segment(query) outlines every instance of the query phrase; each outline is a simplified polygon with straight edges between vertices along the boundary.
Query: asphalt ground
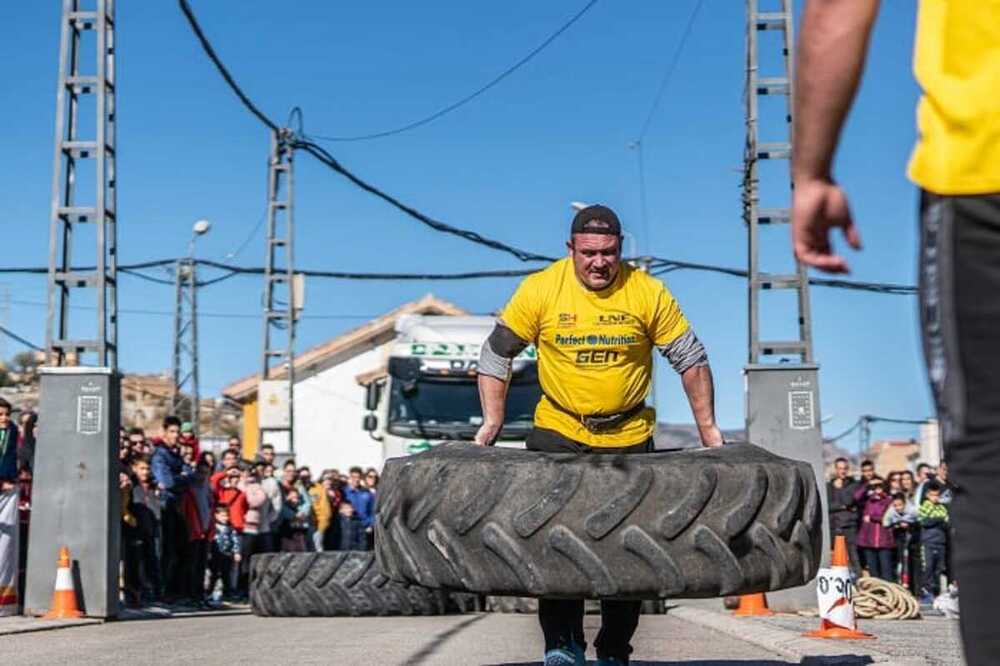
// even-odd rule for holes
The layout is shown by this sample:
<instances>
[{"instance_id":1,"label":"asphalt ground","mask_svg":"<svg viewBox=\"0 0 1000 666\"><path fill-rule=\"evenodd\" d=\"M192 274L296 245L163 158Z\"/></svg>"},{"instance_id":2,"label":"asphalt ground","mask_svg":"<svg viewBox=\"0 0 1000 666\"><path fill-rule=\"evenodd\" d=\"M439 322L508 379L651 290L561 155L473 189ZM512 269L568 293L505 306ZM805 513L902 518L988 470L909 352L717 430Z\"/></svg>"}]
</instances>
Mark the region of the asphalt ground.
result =
<instances>
[{"instance_id":1,"label":"asphalt ground","mask_svg":"<svg viewBox=\"0 0 1000 666\"><path fill-rule=\"evenodd\" d=\"M125 621L3 636L0 642L3 664L191 664L202 666L217 664L368 664L529 666L541 663L542 637L535 616L485 613L439 617L370 618L263 618L239 614ZM783 659L771 652L733 637L667 615L643 616L634 641L634 666L772 666L800 662ZM587 640L592 640L600 621L598 616L586 616ZM592 663L595 658L592 647L587 654Z\"/></svg>"}]
</instances>

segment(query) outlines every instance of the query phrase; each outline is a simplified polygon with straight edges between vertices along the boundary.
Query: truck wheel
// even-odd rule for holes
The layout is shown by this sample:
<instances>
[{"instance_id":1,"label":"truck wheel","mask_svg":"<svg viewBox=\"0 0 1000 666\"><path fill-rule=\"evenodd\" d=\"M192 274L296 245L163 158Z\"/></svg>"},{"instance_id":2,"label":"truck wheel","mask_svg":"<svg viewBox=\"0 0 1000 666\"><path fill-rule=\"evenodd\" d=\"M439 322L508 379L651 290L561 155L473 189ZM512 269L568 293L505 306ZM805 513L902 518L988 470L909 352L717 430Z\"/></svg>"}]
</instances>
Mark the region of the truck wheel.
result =
<instances>
[{"instance_id":1,"label":"truck wheel","mask_svg":"<svg viewBox=\"0 0 1000 666\"><path fill-rule=\"evenodd\" d=\"M252 613L262 616L337 616L438 615L448 611L451 601L446 593L392 581L379 572L372 552L341 551L313 553L276 553L254 555L251 564L250 597Z\"/></svg>"},{"instance_id":2,"label":"truck wheel","mask_svg":"<svg viewBox=\"0 0 1000 666\"><path fill-rule=\"evenodd\" d=\"M507 596L650 599L711 597L777 590L803 584L816 575L822 546L820 500L814 474L807 463L786 459L749 444L732 444L721 448L622 456L553 454L450 443L414 456L387 461L377 502L376 549L381 571L394 580L434 588Z\"/></svg>"}]
</instances>

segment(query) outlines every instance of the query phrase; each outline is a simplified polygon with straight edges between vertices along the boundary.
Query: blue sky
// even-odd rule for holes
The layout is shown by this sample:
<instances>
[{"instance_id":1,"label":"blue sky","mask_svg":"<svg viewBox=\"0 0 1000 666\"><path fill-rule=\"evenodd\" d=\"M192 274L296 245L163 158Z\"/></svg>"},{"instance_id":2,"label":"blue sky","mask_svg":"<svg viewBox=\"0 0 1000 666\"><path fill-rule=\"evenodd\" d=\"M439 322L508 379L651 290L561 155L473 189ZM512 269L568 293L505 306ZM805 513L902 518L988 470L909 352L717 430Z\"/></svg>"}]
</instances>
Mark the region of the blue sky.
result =
<instances>
[{"instance_id":1,"label":"blue sky","mask_svg":"<svg viewBox=\"0 0 1000 666\"><path fill-rule=\"evenodd\" d=\"M573 199L611 205L651 255L739 267L746 264L746 235L740 217L744 4L738 0L707 0L644 142L651 234L642 235L635 153L626 147L638 132L695 1L602 1L534 61L471 104L425 127L389 139L329 146L345 166L436 218L544 254L561 253ZM202 25L243 87L269 115L283 120L294 105L304 108L306 133L355 135L407 123L464 95L522 56L583 6L584 0L385 3L251 0L193 0ZM198 244L198 256L221 260L244 241L264 210L268 133L237 102L200 51L175 2L118 2L120 254L123 264L183 254L193 220L207 217L215 226ZM835 172L852 196L867 249L851 258L855 279L913 284L916 193L903 174L914 136L913 109L918 93L910 69L915 3L883 3L865 80L844 137ZM862 413L921 419L931 411L920 358L914 298L813 288L812 298L822 406L828 435L847 427ZM14 3L0 56L9 66L0 111L6 146L0 169L5 265L46 265L60 2ZM427 229L349 184L302 153L296 164L296 264L305 268L354 271L454 271L525 266L505 255ZM300 351L428 291L478 313L501 307L517 282L505 279L452 283L364 283L314 280L307 285L307 315L299 329ZM731 428L743 420L742 367L746 358L746 288L740 278L676 271L665 278L709 350L717 382L719 421ZM200 322L202 387L206 396L259 367L260 318L205 316ZM171 317L123 312L121 364L125 370L155 372L170 366ZM12 299L8 327L33 341L43 342L45 280L35 276L0 276ZM200 308L205 315L259 313L261 281L250 276L201 290ZM169 312L172 289L122 276L120 308ZM660 420L690 421L678 380L660 368ZM792 310L765 310L765 330L779 336L791 324ZM259 233L233 261L245 265L263 264L263 237ZM788 261L784 229L768 257L775 268ZM911 436L914 429L884 425L875 436ZM20 349L7 341L7 355Z\"/></svg>"}]
</instances>

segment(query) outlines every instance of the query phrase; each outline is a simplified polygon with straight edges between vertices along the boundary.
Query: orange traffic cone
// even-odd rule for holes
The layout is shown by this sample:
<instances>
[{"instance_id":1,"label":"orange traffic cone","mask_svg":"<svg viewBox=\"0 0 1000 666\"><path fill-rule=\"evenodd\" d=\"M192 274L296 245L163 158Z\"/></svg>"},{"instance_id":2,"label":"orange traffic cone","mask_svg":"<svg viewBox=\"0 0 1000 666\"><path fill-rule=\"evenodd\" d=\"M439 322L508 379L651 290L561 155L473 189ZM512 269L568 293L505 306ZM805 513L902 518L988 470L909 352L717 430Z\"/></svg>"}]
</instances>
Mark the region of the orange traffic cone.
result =
<instances>
[{"instance_id":1,"label":"orange traffic cone","mask_svg":"<svg viewBox=\"0 0 1000 666\"><path fill-rule=\"evenodd\" d=\"M43 619L69 619L83 617L83 613L78 609L71 569L70 551L64 545L60 550L57 568L54 592L49 612L45 615Z\"/></svg>"},{"instance_id":2,"label":"orange traffic cone","mask_svg":"<svg viewBox=\"0 0 1000 666\"><path fill-rule=\"evenodd\" d=\"M733 612L734 616L742 617L751 616L773 616L775 613L769 609L766 598L765 593L756 593L752 594L739 596L739 607Z\"/></svg>"},{"instance_id":3,"label":"orange traffic cone","mask_svg":"<svg viewBox=\"0 0 1000 666\"><path fill-rule=\"evenodd\" d=\"M836 597L834 601L826 608L820 606L821 624L820 629L802 634L807 637L822 638L855 639L873 639L872 635L859 631L857 627L850 594L844 593ZM829 574L827 583L832 580L835 584L842 581L845 587L851 587L849 564L846 539L843 535L837 535L835 539L830 570L825 570ZM822 570L819 576L823 577Z\"/></svg>"}]
</instances>

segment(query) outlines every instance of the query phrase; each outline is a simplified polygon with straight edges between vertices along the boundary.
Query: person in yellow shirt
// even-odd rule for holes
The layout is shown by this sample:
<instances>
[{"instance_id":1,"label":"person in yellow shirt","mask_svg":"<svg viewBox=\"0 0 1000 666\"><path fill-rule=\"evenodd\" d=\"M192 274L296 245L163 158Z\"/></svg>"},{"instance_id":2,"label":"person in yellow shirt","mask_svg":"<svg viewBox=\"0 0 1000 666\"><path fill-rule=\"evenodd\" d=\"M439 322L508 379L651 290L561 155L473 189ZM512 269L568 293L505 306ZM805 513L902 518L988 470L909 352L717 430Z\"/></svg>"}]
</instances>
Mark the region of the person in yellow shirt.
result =
<instances>
[{"instance_id":1,"label":"person in yellow shirt","mask_svg":"<svg viewBox=\"0 0 1000 666\"><path fill-rule=\"evenodd\" d=\"M953 563L961 589L961 626L965 657L970 666L1000 664L1000 636L992 606L1000 595L1000 422L1000 0L920 0L913 68L923 92L917 111L919 139L910 160L909 176L921 189L920 310L926 365L940 420L948 468L955 485L952 513L955 527ZM828 272L847 272L847 261L832 250L830 232L839 227L853 249L861 245L845 194L832 177L833 156L842 127L861 77L869 37L879 6L879 0L808 0L802 17L795 88L792 235L795 254L801 262Z\"/></svg>"},{"instance_id":2,"label":"person in yellow shirt","mask_svg":"<svg viewBox=\"0 0 1000 666\"><path fill-rule=\"evenodd\" d=\"M567 257L524 279L509 302L481 351L478 382L484 418L475 442L491 446L500 434L513 359L531 343L537 347L539 377L542 394L526 444L532 451L587 453L651 453L656 422L655 409L644 404L652 381L653 349L662 354L680 375L704 446L721 446L724 440L715 420L713 380L706 352L672 295L661 281L621 261L622 234L619 218L608 207L597 205L579 210L572 223ZM584 610L583 600L539 600L539 617L545 639L545 666L582 664L585 645L582 626ZM600 664L627 664L631 638L637 628L641 603L632 601L602 601L602 628L595 641Z\"/></svg>"}]
</instances>

